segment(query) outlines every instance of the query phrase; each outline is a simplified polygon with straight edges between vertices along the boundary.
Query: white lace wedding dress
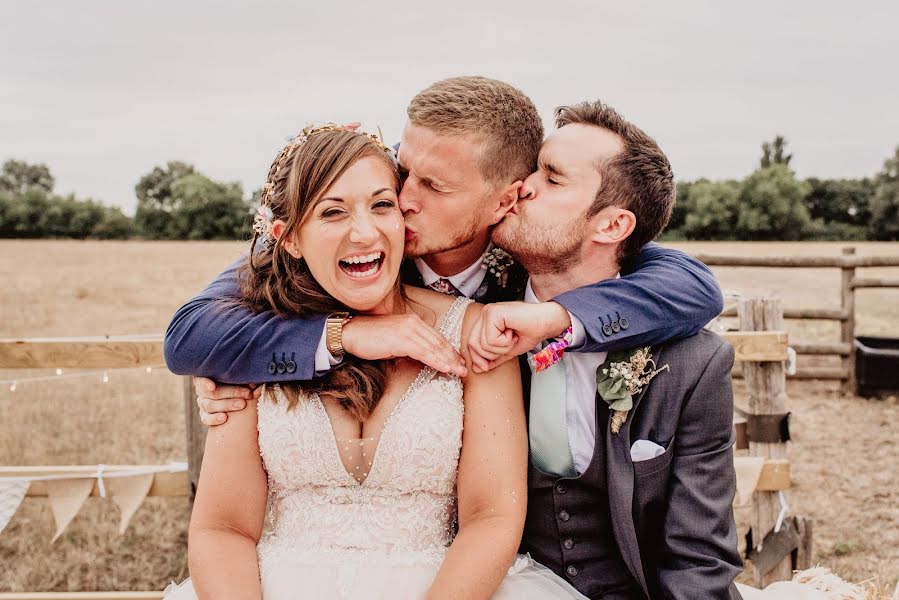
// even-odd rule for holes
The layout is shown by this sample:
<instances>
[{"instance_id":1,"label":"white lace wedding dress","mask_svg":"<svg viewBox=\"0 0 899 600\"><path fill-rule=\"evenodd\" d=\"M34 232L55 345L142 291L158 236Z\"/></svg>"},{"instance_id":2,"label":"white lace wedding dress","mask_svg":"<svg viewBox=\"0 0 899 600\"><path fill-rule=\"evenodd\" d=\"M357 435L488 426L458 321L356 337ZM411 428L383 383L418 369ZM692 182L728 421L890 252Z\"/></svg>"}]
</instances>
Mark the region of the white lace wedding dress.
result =
<instances>
[{"instance_id":1,"label":"white lace wedding dress","mask_svg":"<svg viewBox=\"0 0 899 600\"><path fill-rule=\"evenodd\" d=\"M395 600L422 598L435 576L453 538L456 502L455 485L462 435L463 412L462 385L458 377L441 374L426 366L420 371L387 420L379 440L336 440L326 410L317 396L306 397L290 412L285 403L263 400L258 403L258 441L269 482L270 527L257 546L263 596L266 600L388 598ZM513 600L583 598L572 586L527 556L518 556L494 598ZM439 330L458 350L463 317L470 300L459 298L439 323ZM181 600L197 598L189 580L166 591L166 600ZM350 470L352 449L358 446L369 448Z\"/></svg>"}]
</instances>

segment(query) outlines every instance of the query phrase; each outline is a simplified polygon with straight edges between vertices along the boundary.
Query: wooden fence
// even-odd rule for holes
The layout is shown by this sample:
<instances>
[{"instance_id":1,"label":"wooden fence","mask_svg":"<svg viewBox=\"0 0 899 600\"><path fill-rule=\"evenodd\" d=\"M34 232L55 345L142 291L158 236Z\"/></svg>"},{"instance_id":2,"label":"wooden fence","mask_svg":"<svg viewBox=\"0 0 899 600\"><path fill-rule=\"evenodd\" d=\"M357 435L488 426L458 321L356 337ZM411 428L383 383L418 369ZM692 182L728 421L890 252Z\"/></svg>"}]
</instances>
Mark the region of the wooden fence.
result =
<instances>
[{"instance_id":1,"label":"wooden fence","mask_svg":"<svg viewBox=\"0 0 899 600\"><path fill-rule=\"evenodd\" d=\"M44 369L48 368L95 369L132 368L158 365L163 362L161 338L119 338L112 340L104 338L61 339L0 339L0 369ZM182 388L186 422L186 446L190 473L158 473L149 494L156 496L188 496L195 491L202 459L206 430L199 420L192 381L186 376ZM782 331L725 332L724 336L735 348L736 360L748 364L761 363L780 364L787 358L787 334ZM161 592L101 592L31 593L0 593L0 600L155 600L161 597ZM788 460L778 454L765 461L755 494L776 494L790 487L790 468ZM0 466L0 476L14 476L84 474L96 471L96 466ZM46 496L46 491L40 482L32 482L27 496ZM135 466L107 466L106 471L135 469ZM99 494L95 484L94 495Z\"/></svg>"},{"instance_id":2,"label":"wooden fence","mask_svg":"<svg viewBox=\"0 0 899 600\"><path fill-rule=\"evenodd\" d=\"M899 267L899 256L880 256L858 257L854 247L842 248L842 256L826 257L815 256L769 257L735 256L700 253L693 255L708 266L790 268L836 268L841 270L841 285L839 290L841 302L839 309L812 309L784 308L782 317L788 319L838 321L841 325L841 333L839 342L823 343L808 343L795 340L791 345L798 355L828 355L841 357L840 368L824 367L809 367L797 369L796 373L787 377L798 379L824 379L841 381L846 392L854 392L856 387L855 358L855 294L857 289L884 288L899 288L899 277L857 277L857 268ZM721 316L737 317L737 308L724 311Z\"/></svg>"}]
</instances>

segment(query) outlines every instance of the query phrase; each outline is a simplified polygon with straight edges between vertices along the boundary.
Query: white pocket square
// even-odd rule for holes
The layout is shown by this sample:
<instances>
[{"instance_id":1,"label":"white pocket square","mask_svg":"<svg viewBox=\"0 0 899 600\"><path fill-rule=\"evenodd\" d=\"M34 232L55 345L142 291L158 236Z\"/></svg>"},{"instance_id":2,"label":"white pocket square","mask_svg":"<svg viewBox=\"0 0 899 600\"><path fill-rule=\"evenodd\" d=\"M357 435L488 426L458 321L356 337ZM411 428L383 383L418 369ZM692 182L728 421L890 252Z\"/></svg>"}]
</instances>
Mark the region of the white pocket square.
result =
<instances>
[{"instance_id":1,"label":"white pocket square","mask_svg":"<svg viewBox=\"0 0 899 600\"><path fill-rule=\"evenodd\" d=\"M630 451L632 462L639 462L648 460L664 454L665 450L663 447L649 440L641 439L633 443Z\"/></svg>"}]
</instances>

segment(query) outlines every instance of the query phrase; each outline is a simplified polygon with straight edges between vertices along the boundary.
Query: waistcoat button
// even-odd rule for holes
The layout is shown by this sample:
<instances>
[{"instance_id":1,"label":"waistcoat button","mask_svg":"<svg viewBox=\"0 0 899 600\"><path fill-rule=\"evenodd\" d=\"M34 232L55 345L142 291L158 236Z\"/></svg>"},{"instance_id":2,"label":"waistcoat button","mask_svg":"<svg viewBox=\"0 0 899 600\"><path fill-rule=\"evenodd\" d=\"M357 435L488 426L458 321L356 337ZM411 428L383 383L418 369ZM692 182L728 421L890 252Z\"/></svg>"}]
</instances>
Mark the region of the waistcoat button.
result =
<instances>
[{"instance_id":1,"label":"waistcoat button","mask_svg":"<svg viewBox=\"0 0 899 600\"><path fill-rule=\"evenodd\" d=\"M560 483L556 484L556 491L560 494L565 494L567 491L567 486L563 483Z\"/></svg>"},{"instance_id":2,"label":"waistcoat button","mask_svg":"<svg viewBox=\"0 0 899 600\"><path fill-rule=\"evenodd\" d=\"M578 570L575 566L571 565L569 565L566 570L566 572L569 576L573 577L577 575L578 574Z\"/></svg>"},{"instance_id":3,"label":"waistcoat button","mask_svg":"<svg viewBox=\"0 0 899 600\"><path fill-rule=\"evenodd\" d=\"M565 549L571 549L574 547L574 543L572 539L569 538L564 540L562 544Z\"/></svg>"},{"instance_id":4,"label":"waistcoat button","mask_svg":"<svg viewBox=\"0 0 899 600\"><path fill-rule=\"evenodd\" d=\"M567 522L570 518L570 514L565 510L561 510L559 514L559 517L563 522Z\"/></svg>"}]
</instances>

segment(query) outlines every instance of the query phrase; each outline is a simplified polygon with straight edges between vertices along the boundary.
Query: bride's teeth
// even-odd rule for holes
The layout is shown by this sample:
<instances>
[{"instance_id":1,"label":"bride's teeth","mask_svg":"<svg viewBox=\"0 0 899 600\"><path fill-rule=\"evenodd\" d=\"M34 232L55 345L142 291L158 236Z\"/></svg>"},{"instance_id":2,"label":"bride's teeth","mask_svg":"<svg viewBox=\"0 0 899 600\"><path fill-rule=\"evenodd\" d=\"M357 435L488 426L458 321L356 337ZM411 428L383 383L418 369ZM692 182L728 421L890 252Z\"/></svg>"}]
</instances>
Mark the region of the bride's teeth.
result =
<instances>
[{"instance_id":1,"label":"bride's teeth","mask_svg":"<svg viewBox=\"0 0 899 600\"><path fill-rule=\"evenodd\" d=\"M376 252L371 254L363 256L358 256L342 259L342 261L351 264L360 264L365 263L372 262L381 258L382 254L380 252Z\"/></svg>"}]
</instances>

